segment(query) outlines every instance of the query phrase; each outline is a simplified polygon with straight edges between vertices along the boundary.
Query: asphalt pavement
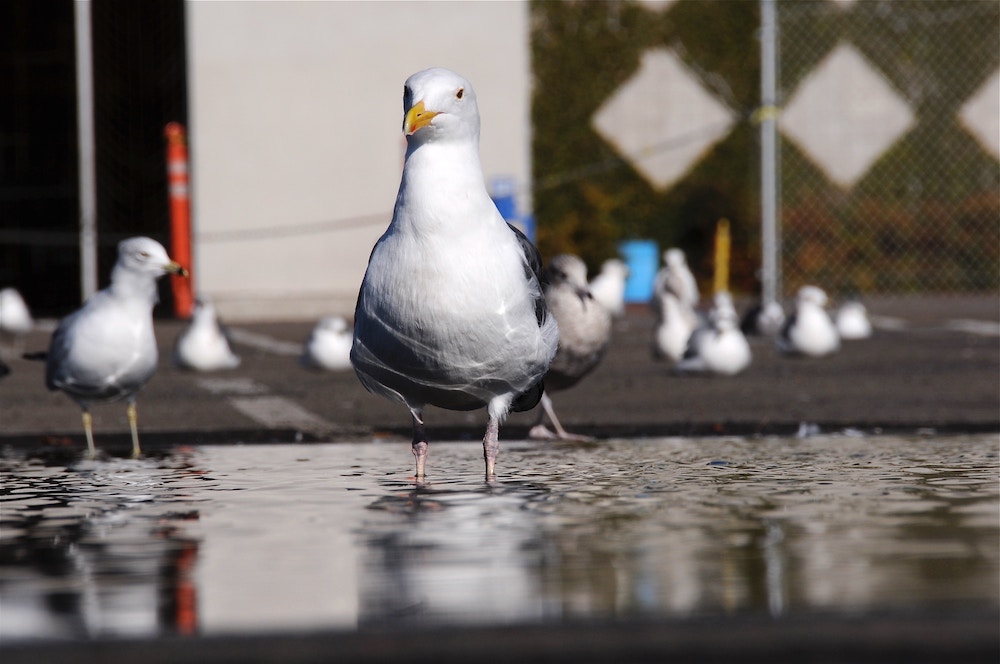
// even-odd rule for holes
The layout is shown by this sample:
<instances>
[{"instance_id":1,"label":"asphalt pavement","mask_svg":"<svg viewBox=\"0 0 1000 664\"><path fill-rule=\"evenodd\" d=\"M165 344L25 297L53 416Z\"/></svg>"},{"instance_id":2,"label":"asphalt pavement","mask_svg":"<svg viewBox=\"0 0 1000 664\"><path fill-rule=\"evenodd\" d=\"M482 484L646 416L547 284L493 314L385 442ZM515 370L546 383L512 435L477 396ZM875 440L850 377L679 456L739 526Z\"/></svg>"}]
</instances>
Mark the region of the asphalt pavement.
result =
<instances>
[{"instance_id":1,"label":"asphalt pavement","mask_svg":"<svg viewBox=\"0 0 1000 664\"><path fill-rule=\"evenodd\" d=\"M866 301L877 329L870 340L846 341L838 354L821 360L780 356L769 337L752 337L753 364L736 377L678 376L667 363L654 361L650 353L653 319L645 305L631 305L626 317L616 322L611 346L601 365L575 388L550 394L566 429L596 437L736 435L793 435L801 431L887 433L1000 432L1000 300L996 295L874 298ZM305 369L296 360L313 322L243 323L231 326L242 365L234 370L211 373L186 372L171 365L170 354L184 321L157 320L160 368L138 397L139 426L145 450L181 444L304 441L353 441L410 436L407 409L366 392L351 371L328 372ZM45 350L54 321L45 321L15 349L7 348L4 355L13 372L0 379L0 444L33 447L84 447L79 409L66 395L45 389L43 364L22 359L19 352ZM457 413L428 407L425 417L431 440L479 439L487 420L483 410ZM130 441L123 403L93 407L96 446L114 453L129 451ZM539 413L513 413L501 431L501 440L523 438Z\"/></svg>"}]
</instances>

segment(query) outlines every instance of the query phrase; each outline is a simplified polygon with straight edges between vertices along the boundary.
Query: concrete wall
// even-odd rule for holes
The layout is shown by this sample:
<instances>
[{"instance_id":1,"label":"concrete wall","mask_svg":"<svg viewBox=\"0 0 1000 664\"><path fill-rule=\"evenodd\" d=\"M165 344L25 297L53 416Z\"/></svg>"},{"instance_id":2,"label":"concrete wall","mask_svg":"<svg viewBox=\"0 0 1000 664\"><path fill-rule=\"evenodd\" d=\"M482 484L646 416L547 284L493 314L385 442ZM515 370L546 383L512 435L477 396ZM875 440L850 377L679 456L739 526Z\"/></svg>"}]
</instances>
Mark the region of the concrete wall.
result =
<instances>
[{"instance_id":1,"label":"concrete wall","mask_svg":"<svg viewBox=\"0 0 1000 664\"><path fill-rule=\"evenodd\" d=\"M194 246L193 277L197 293L212 298L225 320L311 319L331 313L351 314L371 248L388 223L397 189L405 142L401 133L403 82L411 73L434 65L452 68L471 80L479 98L482 121L481 151L486 178L510 174L522 185L530 178L530 81L528 8L526 2L285 2L187 2L187 21Z\"/></svg>"}]
</instances>

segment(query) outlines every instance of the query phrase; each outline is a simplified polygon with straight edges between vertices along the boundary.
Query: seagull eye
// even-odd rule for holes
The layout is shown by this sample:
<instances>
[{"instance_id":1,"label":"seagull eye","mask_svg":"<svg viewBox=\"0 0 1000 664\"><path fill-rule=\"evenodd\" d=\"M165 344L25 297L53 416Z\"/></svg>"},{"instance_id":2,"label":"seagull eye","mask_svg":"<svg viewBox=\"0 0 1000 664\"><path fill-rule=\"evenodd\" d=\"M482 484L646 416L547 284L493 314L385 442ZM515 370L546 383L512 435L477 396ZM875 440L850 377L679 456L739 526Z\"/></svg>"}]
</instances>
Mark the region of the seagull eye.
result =
<instances>
[{"instance_id":1,"label":"seagull eye","mask_svg":"<svg viewBox=\"0 0 1000 664\"><path fill-rule=\"evenodd\" d=\"M456 93L456 98L458 99L462 99L464 95L464 88L459 88L457 92Z\"/></svg>"},{"instance_id":2,"label":"seagull eye","mask_svg":"<svg viewBox=\"0 0 1000 664\"><path fill-rule=\"evenodd\" d=\"M139 254L139 256L143 258L147 258L149 257L149 253L145 251L141 251Z\"/></svg>"}]
</instances>

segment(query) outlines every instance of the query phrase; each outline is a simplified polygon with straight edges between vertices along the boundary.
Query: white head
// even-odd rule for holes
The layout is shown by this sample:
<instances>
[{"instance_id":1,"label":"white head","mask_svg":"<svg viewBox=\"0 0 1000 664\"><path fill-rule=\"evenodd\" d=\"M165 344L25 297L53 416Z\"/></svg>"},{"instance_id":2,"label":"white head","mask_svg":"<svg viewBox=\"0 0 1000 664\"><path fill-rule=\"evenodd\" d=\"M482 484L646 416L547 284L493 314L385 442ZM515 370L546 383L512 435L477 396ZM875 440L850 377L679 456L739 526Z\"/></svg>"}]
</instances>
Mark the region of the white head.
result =
<instances>
[{"instance_id":1,"label":"white head","mask_svg":"<svg viewBox=\"0 0 1000 664\"><path fill-rule=\"evenodd\" d=\"M478 141L480 125L476 95L469 81L452 71L444 68L430 68L411 75L404 84L403 107L404 111L403 132L406 136L411 149L423 143L453 139Z\"/></svg>"},{"instance_id":2,"label":"white head","mask_svg":"<svg viewBox=\"0 0 1000 664\"><path fill-rule=\"evenodd\" d=\"M196 298L192 314L192 324L210 327L218 327L218 320L216 310L213 303L210 300L202 298Z\"/></svg>"},{"instance_id":3,"label":"white head","mask_svg":"<svg viewBox=\"0 0 1000 664\"><path fill-rule=\"evenodd\" d=\"M167 273L174 273L187 277L187 271L177 263L171 260L163 246L153 239L146 237L135 237L121 241L118 246L118 256L114 271L124 270L138 274L149 274L157 278Z\"/></svg>"},{"instance_id":4,"label":"white head","mask_svg":"<svg viewBox=\"0 0 1000 664\"><path fill-rule=\"evenodd\" d=\"M729 330L736 329L739 325L739 317L735 309L731 307L725 307L716 309L711 312L711 319L717 330Z\"/></svg>"},{"instance_id":5,"label":"white head","mask_svg":"<svg viewBox=\"0 0 1000 664\"><path fill-rule=\"evenodd\" d=\"M548 283L555 285L565 283L579 290L586 290L588 286L586 265L578 256L571 254L560 254L553 257L546 268L545 273Z\"/></svg>"},{"instance_id":6,"label":"white head","mask_svg":"<svg viewBox=\"0 0 1000 664\"><path fill-rule=\"evenodd\" d=\"M686 266L686 258L684 252L678 248L670 248L664 252L663 256L664 262L668 267L677 268L684 266Z\"/></svg>"},{"instance_id":7,"label":"white head","mask_svg":"<svg viewBox=\"0 0 1000 664\"><path fill-rule=\"evenodd\" d=\"M828 299L826 293L817 286L807 285L800 288L797 295L797 302L800 304L810 303L823 308L827 303Z\"/></svg>"},{"instance_id":8,"label":"white head","mask_svg":"<svg viewBox=\"0 0 1000 664\"><path fill-rule=\"evenodd\" d=\"M728 291L721 291L715 294L714 305L710 313L710 318L717 327L733 327L738 323L739 317L734 305L733 299L731 295Z\"/></svg>"},{"instance_id":9,"label":"white head","mask_svg":"<svg viewBox=\"0 0 1000 664\"><path fill-rule=\"evenodd\" d=\"M627 277L629 271L627 265L622 260L615 258L606 260L602 264L602 268L601 272L612 275L616 275L622 277Z\"/></svg>"},{"instance_id":10,"label":"white head","mask_svg":"<svg viewBox=\"0 0 1000 664\"><path fill-rule=\"evenodd\" d=\"M321 319L318 324L319 328L326 332L335 333L341 333L347 330L347 321L341 316L329 316Z\"/></svg>"}]
</instances>

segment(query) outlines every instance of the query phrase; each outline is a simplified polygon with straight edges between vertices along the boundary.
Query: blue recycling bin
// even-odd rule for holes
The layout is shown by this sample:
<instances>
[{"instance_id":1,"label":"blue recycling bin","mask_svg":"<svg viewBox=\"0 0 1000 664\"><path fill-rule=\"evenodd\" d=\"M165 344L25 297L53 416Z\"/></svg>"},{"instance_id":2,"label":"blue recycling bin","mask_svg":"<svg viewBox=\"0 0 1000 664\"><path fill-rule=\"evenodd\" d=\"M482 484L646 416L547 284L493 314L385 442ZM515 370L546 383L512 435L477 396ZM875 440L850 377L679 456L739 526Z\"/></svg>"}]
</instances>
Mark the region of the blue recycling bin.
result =
<instances>
[{"instance_id":1,"label":"blue recycling bin","mask_svg":"<svg viewBox=\"0 0 1000 664\"><path fill-rule=\"evenodd\" d=\"M657 242L653 240L628 240L620 243L618 248L628 267L629 273L626 283L624 296L627 303L646 303L652 299L655 277L659 267L659 250Z\"/></svg>"},{"instance_id":2,"label":"blue recycling bin","mask_svg":"<svg viewBox=\"0 0 1000 664\"><path fill-rule=\"evenodd\" d=\"M508 221L514 221L518 219L518 214L516 200L516 184L514 179L510 177L494 177L489 182L490 195L502 217Z\"/></svg>"}]
</instances>

